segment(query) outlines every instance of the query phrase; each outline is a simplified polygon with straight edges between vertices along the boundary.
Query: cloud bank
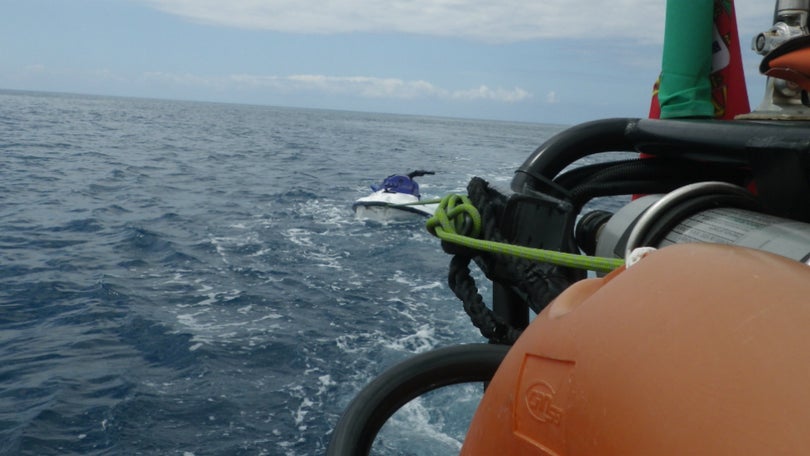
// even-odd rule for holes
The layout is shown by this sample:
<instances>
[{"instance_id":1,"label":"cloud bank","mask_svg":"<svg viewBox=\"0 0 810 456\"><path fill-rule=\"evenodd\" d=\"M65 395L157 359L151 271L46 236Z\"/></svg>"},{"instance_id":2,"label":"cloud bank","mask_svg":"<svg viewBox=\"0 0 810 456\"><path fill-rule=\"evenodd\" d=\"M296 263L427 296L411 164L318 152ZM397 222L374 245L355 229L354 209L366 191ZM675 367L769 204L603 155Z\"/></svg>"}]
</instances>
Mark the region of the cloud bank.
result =
<instances>
[{"instance_id":1,"label":"cloud bank","mask_svg":"<svg viewBox=\"0 0 810 456\"><path fill-rule=\"evenodd\" d=\"M462 38L496 43L555 38L628 38L644 42L659 42L662 36L666 0L589 0L582 2L567 0L497 0L330 0L200 0L140 0L162 11L206 24L309 34L328 34L361 32L384 33L401 33ZM773 10L772 1L754 0L740 0L736 7L741 28L767 29Z\"/></svg>"},{"instance_id":2,"label":"cloud bank","mask_svg":"<svg viewBox=\"0 0 810 456\"><path fill-rule=\"evenodd\" d=\"M269 76L242 74L237 74L220 77L205 77L189 74L178 74L159 72L144 73L144 78L150 81L220 90L269 90L281 93L308 92L314 91L329 94L361 96L367 98L408 100L421 98L463 101L478 101L482 100L509 103L519 102L532 98L532 94L526 90L517 87L509 89L499 88L491 88L485 85L470 89L454 90L442 88L423 80L404 80L396 78L382 78L363 76L352 76L346 77L308 74L301 74L285 76Z\"/></svg>"},{"instance_id":3,"label":"cloud bank","mask_svg":"<svg viewBox=\"0 0 810 456\"><path fill-rule=\"evenodd\" d=\"M542 38L625 37L644 39L660 35L664 16L664 1L634 0L589 0L585 9L581 2L566 0L529 1L525 0L347 0L325 2L321 0L162 0L141 0L162 11L204 23L233 27L273 30L283 32L325 34L363 32L402 33L437 36L456 37L488 42L510 42Z\"/></svg>"}]
</instances>

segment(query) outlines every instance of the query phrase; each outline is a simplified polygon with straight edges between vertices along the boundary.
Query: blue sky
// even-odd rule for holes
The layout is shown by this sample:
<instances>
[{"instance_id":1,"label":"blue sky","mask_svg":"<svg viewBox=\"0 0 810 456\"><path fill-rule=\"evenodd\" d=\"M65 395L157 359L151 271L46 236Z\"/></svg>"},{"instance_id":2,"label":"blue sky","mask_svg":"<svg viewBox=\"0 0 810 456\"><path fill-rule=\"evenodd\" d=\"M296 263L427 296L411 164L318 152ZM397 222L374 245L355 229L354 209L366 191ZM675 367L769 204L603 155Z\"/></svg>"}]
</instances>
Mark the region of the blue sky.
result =
<instances>
[{"instance_id":1,"label":"blue sky","mask_svg":"<svg viewBox=\"0 0 810 456\"><path fill-rule=\"evenodd\" d=\"M665 0L385 0L0 0L0 88L261 104L270 105L571 124L604 117L646 116L652 86L660 68ZM743 41L743 57L752 105L760 103L765 82L756 69L761 58L748 48L751 36L770 27L773 11L772 0L737 0L738 22Z\"/></svg>"}]
</instances>

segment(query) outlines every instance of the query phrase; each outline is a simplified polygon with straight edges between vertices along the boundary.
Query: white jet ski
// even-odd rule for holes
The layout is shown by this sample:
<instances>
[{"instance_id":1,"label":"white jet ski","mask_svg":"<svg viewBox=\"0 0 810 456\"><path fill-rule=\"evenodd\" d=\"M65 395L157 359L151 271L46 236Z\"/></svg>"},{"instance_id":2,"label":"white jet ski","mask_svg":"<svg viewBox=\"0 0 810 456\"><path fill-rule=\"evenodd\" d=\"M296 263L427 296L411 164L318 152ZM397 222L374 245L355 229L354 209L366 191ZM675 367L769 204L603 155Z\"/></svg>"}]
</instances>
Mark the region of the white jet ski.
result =
<instances>
[{"instance_id":1,"label":"white jet ski","mask_svg":"<svg viewBox=\"0 0 810 456\"><path fill-rule=\"evenodd\" d=\"M381 184L377 184L370 186L374 193L358 199L352 206L357 218L372 220L380 222L390 222L409 221L432 216L438 205L437 203L422 203L419 191L419 185L413 178L425 175L433 175L432 171L417 170L404 175L392 175L385 178Z\"/></svg>"}]
</instances>

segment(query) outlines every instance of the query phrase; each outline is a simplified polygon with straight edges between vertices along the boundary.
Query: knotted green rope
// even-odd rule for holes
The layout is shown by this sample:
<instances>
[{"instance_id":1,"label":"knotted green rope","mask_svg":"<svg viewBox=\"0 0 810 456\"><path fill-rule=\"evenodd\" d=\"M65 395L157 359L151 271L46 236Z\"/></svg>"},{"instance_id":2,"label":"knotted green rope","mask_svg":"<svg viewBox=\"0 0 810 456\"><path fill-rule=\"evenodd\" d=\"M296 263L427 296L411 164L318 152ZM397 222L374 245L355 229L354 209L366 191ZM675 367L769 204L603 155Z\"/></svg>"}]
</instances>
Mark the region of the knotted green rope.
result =
<instances>
[{"instance_id":1,"label":"knotted green rope","mask_svg":"<svg viewBox=\"0 0 810 456\"><path fill-rule=\"evenodd\" d=\"M467 196L451 194L442 198L434 214L426 223L426 227L429 232L435 236L442 238L441 233L445 233L454 234L459 233L463 236L475 237L479 236L481 229L481 219L480 214Z\"/></svg>"},{"instance_id":2,"label":"knotted green rope","mask_svg":"<svg viewBox=\"0 0 810 456\"><path fill-rule=\"evenodd\" d=\"M446 195L441 201L433 216L426 222L426 228L433 235L444 241L481 251L512 256L538 262L543 262L571 268L582 269L600 272L609 272L624 265L624 260L614 258L596 257L514 245L478 239L481 229L481 218L479 212L466 196L458 195Z\"/></svg>"}]
</instances>

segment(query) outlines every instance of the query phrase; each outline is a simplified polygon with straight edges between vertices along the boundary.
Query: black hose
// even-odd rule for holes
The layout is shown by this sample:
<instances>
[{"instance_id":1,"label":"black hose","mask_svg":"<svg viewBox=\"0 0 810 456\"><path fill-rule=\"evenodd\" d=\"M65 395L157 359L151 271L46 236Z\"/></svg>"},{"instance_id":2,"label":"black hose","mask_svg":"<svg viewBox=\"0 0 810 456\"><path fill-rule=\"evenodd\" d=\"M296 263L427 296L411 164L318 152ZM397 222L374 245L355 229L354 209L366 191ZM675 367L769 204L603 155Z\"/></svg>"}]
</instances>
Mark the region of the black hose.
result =
<instances>
[{"instance_id":1,"label":"black hose","mask_svg":"<svg viewBox=\"0 0 810 456\"><path fill-rule=\"evenodd\" d=\"M439 388L461 383L490 381L510 347L504 345L482 344L468 344L437 349L417 355L389 368L365 387L351 402L338 422L333 432L327 451L326 456L357 456L369 454L376 435L385 423L399 408L420 395Z\"/></svg>"},{"instance_id":2,"label":"black hose","mask_svg":"<svg viewBox=\"0 0 810 456\"><path fill-rule=\"evenodd\" d=\"M607 169L615 167L619 165L623 165L640 161L641 159L637 158L613 161L608 161L583 165L564 172L554 178L555 183L569 190L589 181L591 177Z\"/></svg>"},{"instance_id":3,"label":"black hose","mask_svg":"<svg viewBox=\"0 0 810 456\"><path fill-rule=\"evenodd\" d=\"M677 160L665 158L647 158L628 161L621 161L601 169L593 168L594 172L587 173L580 182L569 187L571 202L578 211L592 198L599 197L631 194L666 193L676 188L696 182L713 180L727 182L743 186L751 179L751 171L733 164L713 162L699 162L692 160ZM565 181L573 185L573 179L580 176L575 169L560 176L554 182Z\"/></svg>"},{"instance_id":4,"label":"black hose","mask_svg":"<svg viewBox=\"0 0 810 456\"><path fill-rule=\"evenodd\" d=\"M754 166L756 161L774 156L795 156L805 160L810 154L810 144L807 140L807 128L803 123L730 121L716 120L604 119L578 125L563 131L544 143L518 168L511 184L511 189L517 193L526 193L530 190L557 192L548 185L564 168L582 158L601 152L642 152L662 158L687 159L703 162L719 162L741 166Z\"/></svg>"},{"instance_id":5,"label":"black hose","mask_svg":"<svg viewBox=\"0 0 810 456\"><path fill-rule=\"evenodd\" d=\"M529 190L546 191L547 182L552 179L567 166L582 158L599 152L616 151L635 151L635 144L628 136L628 131L632 131L639 119L618 118L598 120L584 123L562 131L538 147L535 151L517 170L511 184L511 189L517 193L525 193Z\"/></svg>"}]
</instances>

